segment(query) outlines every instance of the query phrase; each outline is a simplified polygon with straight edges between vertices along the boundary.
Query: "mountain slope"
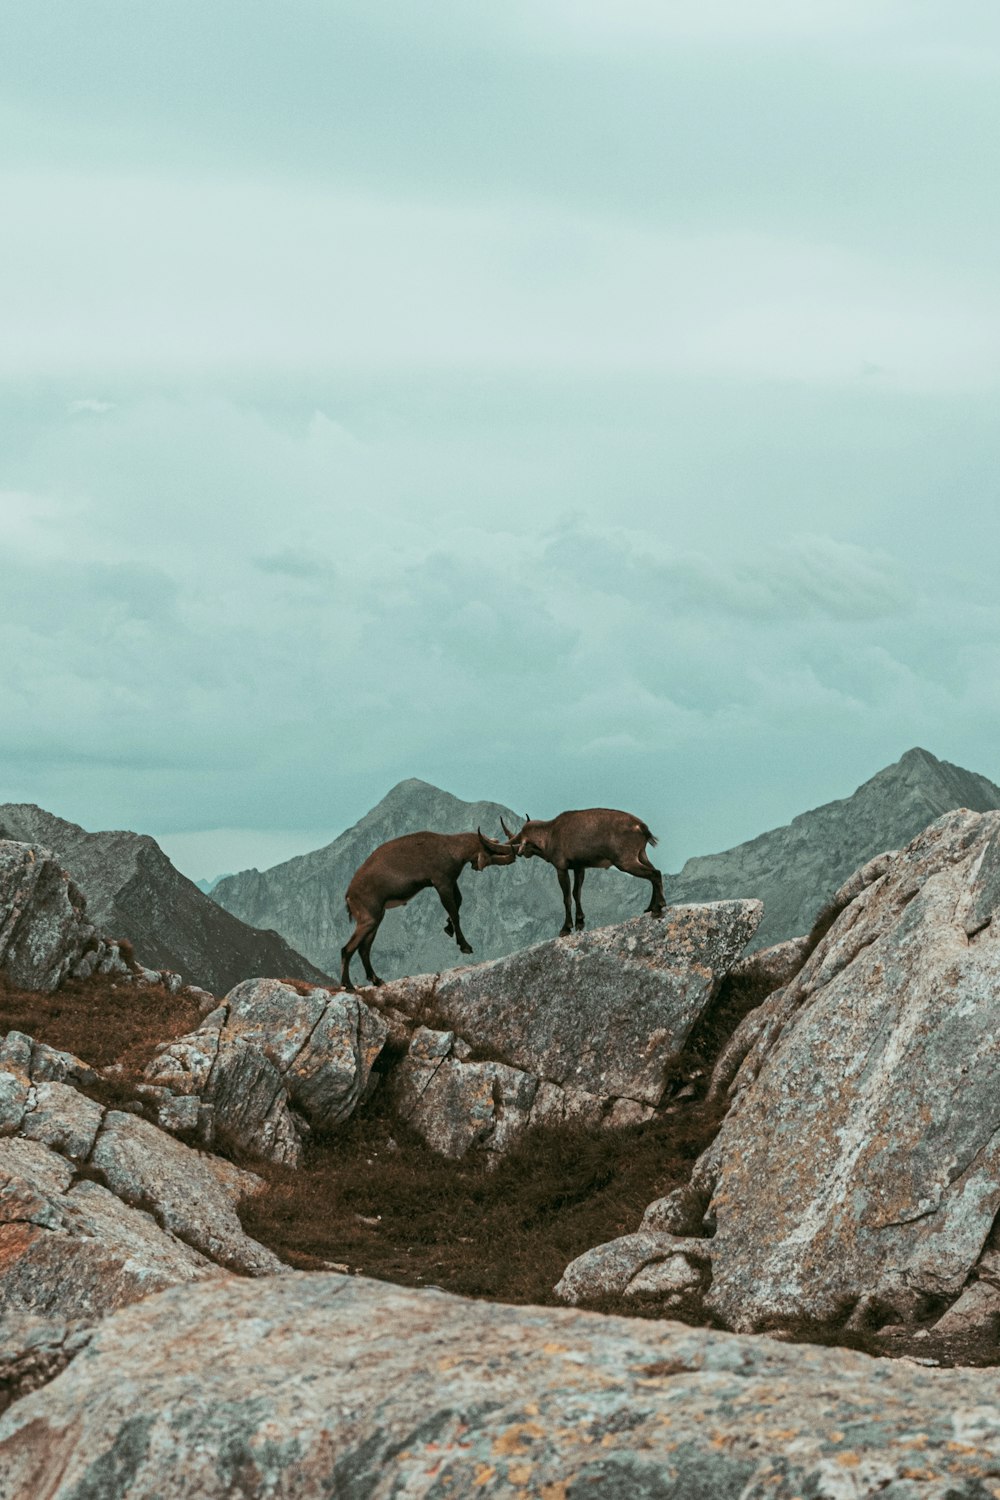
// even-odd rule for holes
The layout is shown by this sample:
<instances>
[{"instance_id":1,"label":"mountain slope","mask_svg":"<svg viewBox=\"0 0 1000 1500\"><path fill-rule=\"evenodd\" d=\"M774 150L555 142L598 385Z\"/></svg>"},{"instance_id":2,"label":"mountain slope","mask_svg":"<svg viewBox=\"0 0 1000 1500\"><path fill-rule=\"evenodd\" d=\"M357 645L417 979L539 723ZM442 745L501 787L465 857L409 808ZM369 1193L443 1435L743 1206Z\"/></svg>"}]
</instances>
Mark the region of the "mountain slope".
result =
<instances>
[{"instance_id":1,"label":"mountain slope","mask_svg":"<svg viewBox=\"0 0 1000 1500\"><path fill-rule=\"evenodd\" d=\"M978 812L1000 808L1000 789L985 777L939 760L927 751L916 747L862 785L853 795L801 814L788 824L721 853L688 859L680 874L669 879L668 895L672 902L693 902L752 895L765 900L765 914L751 947L762 947L807 931L820 905L856 868L877 853L904 845L938 816L961 806Z\"/></svg>"},{"instance_id":2,"label":"mountain slope","mask_svg":"<svg viewBox=\"0 0 1000 1500\"><path fill-rule=\"evenodd\" d=\"M352 929L345 910L344 895L354 871L383 841L415 831L456 832L480 827L488 837L501 838L500 817L517 828L524 819L496 802L465 802L425 782L411 778L395 786L371 812L327 846L263 872L251 870L221 880L211 898L245 921L272 926L328 972L339 974L340 949ZM501 956L557 933L562 923L562 902L555 870L539 860L520 860L513 866L464 871L460 882L463 895L462 924L475 953L474 962ZM420 892L406 908L389 910L376 938L373 960L377 972L388 979L409 973L434 972L466 961L443 931L445 916L434 890ZM591 927L619 920L645 908L649 898L649 885L614 871L588 873L583 903Z\"/></svg>"},{"instance_id":3,"label":"mountain slope","mask_svg":"<svg viewBox=\"0 0 1000 1500\"><path fill-rule=\"evenodd\" d=\"M221 908L178 871L151 837L124 831L90 833L31 804L0 804L0 836L41 845L53 851L87 898L88 914L98 927L112 937L129 939L140 961L150 967L172 969L219 995L243 979L257 975L323 980L325 975L290 947L277 932L255 930Z\"/></svg>"}]
</instances>

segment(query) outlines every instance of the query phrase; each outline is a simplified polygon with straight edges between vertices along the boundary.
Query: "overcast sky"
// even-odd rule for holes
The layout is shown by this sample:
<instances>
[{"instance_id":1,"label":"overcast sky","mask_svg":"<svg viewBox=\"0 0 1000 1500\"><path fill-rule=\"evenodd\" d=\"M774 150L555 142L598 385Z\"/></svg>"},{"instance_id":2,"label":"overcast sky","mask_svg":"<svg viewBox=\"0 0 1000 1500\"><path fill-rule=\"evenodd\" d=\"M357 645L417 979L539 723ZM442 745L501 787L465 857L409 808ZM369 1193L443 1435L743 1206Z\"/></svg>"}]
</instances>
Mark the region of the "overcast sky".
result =
<instances>
[{"instance_id":1,"label":"overcast sky","mask_svg":"<svg viewBox=\"0 0 1000 1500\"><path fill-rule=\"evenodd\" d=\"M0 800L29 800L85 825L150 831L191 876L271 863L329 840L407 775L540 816L598 802L639 812L661 837L664 868L744 839L853 788L915 743L1000 781L1000 441L1000 13L995 0L459 0L169 0L36 0L0 12Z\"/></svg>"}]
</instances>

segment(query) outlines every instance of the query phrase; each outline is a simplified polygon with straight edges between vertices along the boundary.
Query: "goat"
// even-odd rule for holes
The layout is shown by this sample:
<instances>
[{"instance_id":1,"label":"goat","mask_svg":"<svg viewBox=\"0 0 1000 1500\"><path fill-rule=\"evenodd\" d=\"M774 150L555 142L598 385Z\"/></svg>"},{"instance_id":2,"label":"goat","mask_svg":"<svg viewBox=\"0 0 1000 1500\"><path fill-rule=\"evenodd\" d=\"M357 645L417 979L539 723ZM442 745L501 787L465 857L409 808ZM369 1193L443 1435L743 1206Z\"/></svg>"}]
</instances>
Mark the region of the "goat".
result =
<instances>
[{"instance_id":1,"label":"goat","mask_svg":"<svg viewBox=\"0 0 1000 1500\"><path fill-rule=\"evenodd\" d=\"M559 936L569 935L573 927L570 899L569 870L573 872L573 896L576 912L575 924L577 931L584 928L585 920L581 902L581 894L586 868L615 868L650 881L652 888L650 904L646 910L654 916L662 916L665 909L662 875L649 861L645 852L647 844L656 845L657 841L643 821L623 811L599 808L563 812L549 821L527 819L517 834L512 834L501 818L501 825L510 845L518 856L543 858L556 868L564 901L565 921Z\"/></svg>"},{"instance_id":2,"label":"goat","mask_svg":"<svg viewBox=\"0 0 1000 1500\"><path fill-rule=\"evenodd\" d=\"M513 864L517 854L509 845L486 838L479 830L475 833L441 834L422 831L393 839L379 846L355 872L345 896L348 913L356 928L341 951L342 966L341 983L345 990L354 991L349 972L351 957L358 950L369 982L376 987L384 983L374 972L370 958L372 944L387 908L405 905L417 892L433 885L449 918L443 931L454 938L463 954L472 952L460 925L459 910L463 899L457 881L467 863L479 871L491 865Z\"/></svg>"}]
</instances>

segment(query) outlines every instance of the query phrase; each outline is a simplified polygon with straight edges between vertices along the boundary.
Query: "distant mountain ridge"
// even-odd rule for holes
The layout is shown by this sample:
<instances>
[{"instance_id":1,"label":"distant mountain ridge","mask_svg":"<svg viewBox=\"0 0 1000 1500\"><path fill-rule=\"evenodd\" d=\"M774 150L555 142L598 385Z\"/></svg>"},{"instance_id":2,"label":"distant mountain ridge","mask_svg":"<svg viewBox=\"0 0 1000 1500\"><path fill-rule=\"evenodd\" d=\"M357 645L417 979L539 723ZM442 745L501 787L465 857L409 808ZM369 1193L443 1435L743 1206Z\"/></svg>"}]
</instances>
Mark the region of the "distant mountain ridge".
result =
<instances>
[{"instance_id":1,"label":"distant mountain ridge","mask_svg":"<svg viewBox=\"0 0 1000 1500\"><path fill-rule=\"evenodd\" d=\"M848 796L799 815L792 822L723 852L689 859L679 874L664 877L671 904L757 896L765 902L764 919L751 947L761 947L807 931L818 908L846 877L874 854L905 844L942 813L964 806L980 812L1000 807L1000 789L987 779L914 748ZM344 907L344 892L355 869L382 841L421 829L445 832L478 827L498 837L500 816L519 827L521 818L500 803L466 802L418 779L398 783L363 819L325 847L261 872L252 869L219 881L211 898L246 922L273 927L327 972L338 973L340 948L351 928ZM533 860L463 877L463 923L478 960L500 956L555 934L562 921L562 905L555 873L547 864ZM424 892L405 908L388 912L376 940L375 966L386 978L453 967L461 957L442 932L444 917L434 892ZM621 920L645 908L649 887L615 871L588 873L583 899L589 927ZM667 844L669 829L656 829Z\"/></svg>"},{"instance_id":2,"label":"distant mountain ridge","mask_svg":"<svg viewBox=\"0 0 1000 1500\"><path fill-rule=\"evenodd\" d=\"M985 777L939 759L918 746L866 782L851 795L799 815L789 823L721 853L688 859L680 873L669 880L668 895L673 902L698 902L727 898L737 894L759 896L765 903L764 917L750 948L763 947L807 931L819 906L854 870L877 853L905 845L937 817L960 806L981 812L1000 808L1000 788Z\"/></svg>"},{"instance_id":3,"label":"distant mountain ridge","mask_svg":"<svg viewBox=\"0 0 1000 1500\"><path fill-rule=\"evenodd\" d=\"M0 837L41 845L53 852L86 897L89 918L111 937L129 939L143 965L179 971L185 979L221 995L245 978L261 975L323 981L326 975L297 952L277 932L256 930L221 907L176 869L152 837L125 831L89 832L32 804L0 804Z\"/></svg>"}]
</instances>

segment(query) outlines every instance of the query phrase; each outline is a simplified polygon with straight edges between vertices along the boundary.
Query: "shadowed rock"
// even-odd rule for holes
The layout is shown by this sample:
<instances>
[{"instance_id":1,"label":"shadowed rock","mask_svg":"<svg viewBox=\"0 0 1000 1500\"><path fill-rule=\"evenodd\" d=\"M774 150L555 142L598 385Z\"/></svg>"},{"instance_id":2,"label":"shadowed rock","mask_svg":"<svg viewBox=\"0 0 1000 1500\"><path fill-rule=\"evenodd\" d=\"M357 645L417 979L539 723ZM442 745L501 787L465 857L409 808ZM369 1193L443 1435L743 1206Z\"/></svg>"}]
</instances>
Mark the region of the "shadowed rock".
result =
<instances>
[{"instance_id":1,"label":"shadowed rock","mask_svg":"<svg viewBox=\"0 0 1000 1500\"><path fill-rule=\"evenodd\" d=\"M85 898L89 920L102 931L130 940L145 965L173 971L219 995L250 974L271 974L323 983L325 975L294 950L277 932L252 928L221 908L178 871L151 837L126 831L91 833L32 804L0 804L0 838L23 840L51 851ZM0 874L0 914L5 908ZM26 983L25 988L45 987Z\"/></svg>"}]
</instances>

